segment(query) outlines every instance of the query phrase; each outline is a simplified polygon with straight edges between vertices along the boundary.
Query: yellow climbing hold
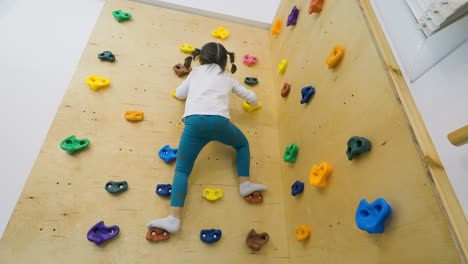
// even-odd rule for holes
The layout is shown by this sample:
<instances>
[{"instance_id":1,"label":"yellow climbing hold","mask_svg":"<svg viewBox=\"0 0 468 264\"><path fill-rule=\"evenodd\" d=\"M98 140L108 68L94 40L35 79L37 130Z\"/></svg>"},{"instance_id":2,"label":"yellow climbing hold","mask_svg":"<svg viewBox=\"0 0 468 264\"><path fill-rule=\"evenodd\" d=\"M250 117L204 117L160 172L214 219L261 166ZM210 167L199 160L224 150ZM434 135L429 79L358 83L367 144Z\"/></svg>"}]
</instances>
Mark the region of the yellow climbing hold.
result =
<instances>
[{"instance_id":1,"label":"yellow climbing hold","mask_svg":"<svg viewBox=\"0 0 468 264\"><path fill-rule=\"evenodd\" d=\"M221 38L219 39L225 40L228 36L229 35L229 31L223 27L221 26L215 30L212 31L212 36L216 38Z\"/></svg>"},{"instance_id":2,"label":"yellow climbing hold","mask_svg":"<svg viewBox=\"0 0 468 264\"><path fill-rule=\"evenodd\" d=\"M195 47L189 44L181 44L180 47L179 47L182 52L187 53L193 53L191 52L195 51Z\"/></svg>"},{"instance_id":3,"label":"yellow climbing hold","mask_svg":"<svg viewBox=\"0 0 468 264\"><path fill-rule=\"evenodd\" d=\"M85 79L86 84L92 89L96 91L97 90L106 87L110 85L110 81L108 78L104 78L100 77L97 75L92 75Z\"/></svg>"},{"instance_id":4,"label":"yellow climbing hold","mask_svg":"<svg viewBox=\"0 0 468 264\"><path fill-rule=\"evenodd\" d=\"M203 191L203 197L208 200L211 201L215 201L219 199L223 196L223 193L221 189L217 189L205 188Z\"/></svg>"}]
</instances>

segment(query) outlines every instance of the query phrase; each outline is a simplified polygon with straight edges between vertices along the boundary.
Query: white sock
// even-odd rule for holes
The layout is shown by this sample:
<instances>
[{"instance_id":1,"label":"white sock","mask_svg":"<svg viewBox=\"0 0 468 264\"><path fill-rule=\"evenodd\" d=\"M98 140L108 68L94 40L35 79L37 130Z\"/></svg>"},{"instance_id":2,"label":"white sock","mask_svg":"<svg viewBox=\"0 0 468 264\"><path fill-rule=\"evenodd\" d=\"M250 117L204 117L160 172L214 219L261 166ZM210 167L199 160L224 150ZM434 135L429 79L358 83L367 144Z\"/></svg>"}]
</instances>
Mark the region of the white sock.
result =
<instances>
[{"instance_id":1,"label":"white sock","mask_svg":"<svg viewBox=\"0 0 468 264\"><path fill-rule=\"evenodd\" d=\"M170 215L167 217L154 220L148 224L148 228L152 228L154 227L163 229L171 233L175 233L179 230L180 226L180 219L173 217L175 216Z\"/></svg>"},{"instance_id":2,"label":"white sock","mask_svg":"<svg viewBox=\"0 0 468 264\"><path fill-rule=\"evenodd\" d=\"M263 191L267 189L267 188L265 185L252 183L249 181L248 181L241 184L240 185L240 193L243 197L247 196L252 193L256 191Z\"/></svg>"}]
</instances>

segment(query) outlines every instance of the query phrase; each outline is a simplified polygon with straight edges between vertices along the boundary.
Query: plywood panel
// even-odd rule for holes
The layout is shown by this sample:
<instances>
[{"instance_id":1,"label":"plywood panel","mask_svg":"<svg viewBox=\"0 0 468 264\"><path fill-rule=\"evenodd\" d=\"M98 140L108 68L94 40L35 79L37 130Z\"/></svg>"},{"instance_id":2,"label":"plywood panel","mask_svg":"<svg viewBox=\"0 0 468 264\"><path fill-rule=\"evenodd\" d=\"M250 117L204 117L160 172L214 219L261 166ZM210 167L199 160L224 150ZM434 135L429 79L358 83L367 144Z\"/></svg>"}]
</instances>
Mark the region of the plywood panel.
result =
<instances>
[{"instance_id":1,"label":"plywood panel","mask_svg":"<svg viewBox=\"0 0 468 264\"><path fill-rule=\"evenodd\" d=\"M230 259L225 263L289 263L288 256L279 157L276 117L272 94L271 63L266 45L269 41L267 31L251 27L234 24L127 1L108 1L98 21L58 112L5 233L0 243L0 263L29 263L33 262L56 263L165 263L200 262L205 259ZM182 81L172 71L172 66L187 56L177 49L181 43L190 43L198 47L213 40L210 33L221 24L231 31L231 35L224 43L228 49L236 52L239 71L235 76L239 81L248 75L259 77L260 84L253 88L264 103L262 111L250 114L242 110L240 99L233 96L231 118L245 133L251 144L252 179L267 184L270 189L265 195L266 203L260 206L248 205L239 195L234 163L235 153L233 149L213 142L203 150L194 168L181 233L173 236L168 243L151 244L145 240L146 222L168 214L169 202L154 195L155 184L172 182L174 166L165 164L157 155L158 150L167 143L176 148L183 126L180 121L184 104L171 98L170 91ZM109 225L118 224L122 233L113 241L102 247L97 247L85 239L88 229L102 219ZM250 228L269 232L272 240L259 254L252 255L243 242ZM73 134L91 141L90 148L71 157L59 148L60 141ZM199 231L204 228L219 228L223 230L223 240L213 246L207 246L199 240ZM97 92L91 91L83 81L91 73L110 78L111 87ZM128 180L130 190L118 196L112 196L103 189L108 180ZM206 186L223 188L226 196L214 205L202 199L201 190ZM123 115L126 110L140 110L145 112L145 121L134 124L125 121ZM118 24L110 13L118 8L133 13L133 20ZM261 60L258 65L249 69L242 64L240 59L244 53L256 54ZM116 55L116 64L102 63L95 56L105 50L112 50Z\"/></svg>"},{"instance_id":2,"label":"plywood panel","mask_svg":"<svg viewBox=\"0 0 468 264\"><path fill-rule=\"evenodd\" d=\"M328 188L321 190L309 185L300 197L285 196L289 248L292 263L309 263L313 261L324 263L456 263L461 262L450 234L447 222L439 203L413 137L409 123L387 73L387 68L380 59L357 1L326 0L321 14L307 14L309 1L282 1L277 16L285 21L294 4L298 5L300 11L298 23L295 27L283 28L281 35L272 37L272 60L276 65L283 58L290 62L284 76L275 75L276 100L279 105L279 132L280 146L283 150L288 144L297 143L300 149L298 159L294 165L282 164L282 175L285 194L296 179L308 182L308 176L311 166L322 161L329 162L333 168ZM363 198L372 201L379 197L385 198L393 208L393 213L386 226L384 234L370 235L356 227L354 216L359 201ZM348 161L345 153L347 139L355 135L369 138L373 144L372 151L356 160ZM325 61L334 44L342 44L346 49L344 60L336 69L328 70ZM300 224L309 224L313 230L311 240L303 244L295 240L294 230ZM308 105L300 105L300 88L312 84L316 89L316 94ZM279 93L284 81L290 82L293 88L287 100L280 98Z\"/></svg>"}]
</instances>

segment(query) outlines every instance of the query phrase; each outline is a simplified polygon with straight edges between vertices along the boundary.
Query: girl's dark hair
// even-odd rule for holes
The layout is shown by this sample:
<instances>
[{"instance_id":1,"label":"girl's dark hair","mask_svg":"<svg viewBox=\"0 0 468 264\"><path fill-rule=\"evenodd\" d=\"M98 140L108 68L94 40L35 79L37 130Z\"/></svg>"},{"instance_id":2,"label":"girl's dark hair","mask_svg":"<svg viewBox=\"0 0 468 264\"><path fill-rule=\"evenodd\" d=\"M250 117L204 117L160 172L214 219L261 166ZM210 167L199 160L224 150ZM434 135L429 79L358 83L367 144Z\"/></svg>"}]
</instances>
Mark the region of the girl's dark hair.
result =
<instances>
[{"instance_id":1,"label":"girl's dark hair","mask_svg":"<svg viewBox=\"0 0 468 264\"><path fill-rule=\"evenodd\" d=\"M228 52L223 45L218 43L211 42L206 44L200 49L197 48L191 55L185 59L184 67L190 68L193 60L199 56L200 61L202 65L207 64L215 64L219 65L223 72L225 72L228 56L231 64L232 64L231 69L231 73L235 73L237 69L236 65L234 64L235 54L232 52Z\"/></svg>"}]
</instances>

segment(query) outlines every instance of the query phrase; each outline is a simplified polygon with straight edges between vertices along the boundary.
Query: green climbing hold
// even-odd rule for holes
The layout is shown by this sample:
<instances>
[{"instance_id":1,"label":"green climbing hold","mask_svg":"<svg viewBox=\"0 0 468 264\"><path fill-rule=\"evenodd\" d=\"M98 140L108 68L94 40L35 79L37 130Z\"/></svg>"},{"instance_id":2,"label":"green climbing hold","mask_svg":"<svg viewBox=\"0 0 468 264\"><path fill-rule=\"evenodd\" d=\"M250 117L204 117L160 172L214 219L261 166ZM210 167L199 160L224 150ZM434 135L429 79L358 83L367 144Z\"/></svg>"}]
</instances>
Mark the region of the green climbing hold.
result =
<instances>
[{"instance_id":1,"label":"green climbing hold","mask_svg":"<svg viewBox=\"0 0 468 264\"><path fill-rule=\"evenodd\" d=\"M358 155L371 150L371 142L367 139L363 137L355 136L354 136L349 139L347 143L348 147L346 153L348 157L349 160L351 160Z\"/></svg>"},{"instance_id":2,"label":"green climbing hold","mask_svg":"<svg viewBox=\"0 0 468 264\"><path fill-rule=\"evenodd\" d=\"M285 162L294 163L296 162L296 158L299 150L299 148L296 144L292 144L286 148L284 155L284 160Z\"/></svg>"},{"instance_id":3,"label":"green climbing hold","mask_svg":"<svg viewBox=\"0 0 468 264\"><path fill-rule=\"evenodd\" d=\"M245 84L246 82L246 84L251 86L256 85L259 83L258 79L254 77L246 77L244 81Z\"/></svg>"},{"instance_id":4,"label":"green climbing hold","mask_svg":"<svg viewBox=\"0 0 468 264\"><path fill-rule=\"evenodd\" d=\"M132 14L124 12L121 10L115 10L117 11L113 11L112 13L114 17L119 23L123 21L129 20L132 16Z\"/></svg>"},{"instance_id":5,"label":"green climbing hold","mask_svg":"<svg viewBox=\"0 0 468 264\"><path fill-rule=\"evenodd\" d=\"M80 139L80 140L75 137L75 135L73 135L63 140L60 145L61 148L66 151L70 154L74 154L76 152L85 148L89 145L90 141L87 139Z\"/></svg>"},{"instance_id":6,"label":"green climbing hold","mask_svg":"<svg viewBox=\"0 0 468 264\"><path fill-rule=\"evenodd\" d=\"M106 183L105 188L109 193L116 194L120 193L128 189L128 185L127 181L113 182L115 181L110 181Z\"/></svg>"}]
</instances>

